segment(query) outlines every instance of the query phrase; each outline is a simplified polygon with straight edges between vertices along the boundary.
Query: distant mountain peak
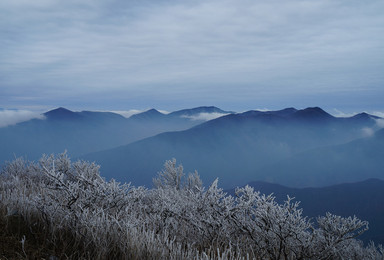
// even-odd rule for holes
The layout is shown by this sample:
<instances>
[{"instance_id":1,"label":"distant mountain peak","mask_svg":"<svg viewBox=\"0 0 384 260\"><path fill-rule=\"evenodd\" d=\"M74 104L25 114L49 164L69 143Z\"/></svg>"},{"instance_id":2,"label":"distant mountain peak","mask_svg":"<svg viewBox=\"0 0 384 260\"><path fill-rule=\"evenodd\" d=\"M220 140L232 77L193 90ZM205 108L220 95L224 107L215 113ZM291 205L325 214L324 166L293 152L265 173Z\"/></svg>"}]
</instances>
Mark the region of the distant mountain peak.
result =
<instances>
[{"instance_id":1,"label":"distant mountain peak","mask_svg":"<svg viewBox=\"0 0 384 260\"><path fill-rule=\"evenodd\" d=\"M297 109L293 107L288 107L290 108L286 108L278 111L283 112L291 113L299 111Z\"/></svg>"},{"instance_id":2,"label":"distant mountain peak","mask_svg":"<svg viewBox=\"0 0 384 260\"><path fill-rule=\"evenodd\" d=\"M58 107L58 108L50 110L51 111L45 112L48 113L72 113L74 112L70 110L63 107Z\"/></svg>"},{"instance_id":3,"label":"distant mountain peak","mask_svg":"<svg viewBox=\"0 0 384 260\"><path fill-rule=\"evenodd\" d=\"M270 113L275 115L282 116L284 117L289 116L297 112L298 110L296 108L290 107L291 108L286 108L281 110L275 111L270 111Z\"/></svg>"},{"instance_id":4,"label":"distant mountain peak","mask_svg":"<svg viewBox=\"0 0 384 260\"><path fill-rule=\"evenodd\" d=\"M356 116L370 116L368 113L364 112L360 113L355 115Z\"/></svg>"},{"instance_id":5,"label":"distant mountain peak","mask_svg":"<svg viewBox=\"0 0 384 260\"><path fill-rule=\"evenodd\" d=\"M310 107L303 109L300 111L304 111L313 113L317 113L322 114L329 115L329 114L319 107Z\"/></svg>"},{"instance_id":6,"label":"distant mountain peak","mask_svg":"<svg viewBox=\"0 0 384 260\"><path fill-rule=\"evenodd\" d=\"M79 117L79 116L77 113L62 107L60 107L49 111L43 114L46 116L47 119L61 120L64 119L73 119Z\"/></svg>"},{"instance_id":7,"label":"distant mountain peak","mask_svg":"<svg viewBox=\"0 0 384 260\"><path fill-rule=\"evenodd\" d=\"M243 116L254 116L265 115L269 115L283 117L287 117L293 114L298 111L298 110L292 107L291 108L287 108L280 110L272 111L268 111L252 110L244 112L238 115L245 117Z\"/></svg>"},{"instance_id":8,"label":"distant mountain peak","mask_svg":"<svg viewBox=\"0 0 384 260\"><path fill-rule=\"evenodd\" d=\"M352 118L357 119L379 119L380 117L368 114L369 113L363 112L358 114L357 114L353 116L352 117Z\"/></svg>"},{"instance_id":9,"label":"distant mountain peak","mask_svg":"<svg viewBox=\"0 0 384 260\"><path fill-rule=\"evenodd\" d=\"M144 112L132 115L130 118L132 119L136 119L140 120L145 119L153 119L158 118L166 115L153 108Z\"/></svg>"},{"instance_id":10,"label":"distant mountain peak","mask_svg":"<svg viewBox=\"0 0 384 260\"><path fill-rule=\"evenodd\" d=\"M297 110L293 115L295 118L310 119L318 120L321 119L330 119L334 118L333 116L329 114L319 107L309 107L301 110Z\"/></svg>"},{"instance_id":11,"label":"distant mountain peak","mask_svg":"<svg viewBox=\"0 0 384 260\"><path fill-rule=\"evenodd\" d=\"M225 114L234 113L231 111L225 111L221 109L214 106L202 106L198 107L189 109L186 109L175 111L169 114L171 116L191 116L203 113L214 113Z\"/></svg>"},{"instance_id":12,"label":"distant mountain peak","mask_svg":"<svg viewBox=\"0 0 384 260\"><path fill-rule=\"evenodd\" d=\"M143 113L148 114L163 114L157 110L153 108L151 109L150 109L140 114L145 114Z\"/></svg>"}]
</instances>

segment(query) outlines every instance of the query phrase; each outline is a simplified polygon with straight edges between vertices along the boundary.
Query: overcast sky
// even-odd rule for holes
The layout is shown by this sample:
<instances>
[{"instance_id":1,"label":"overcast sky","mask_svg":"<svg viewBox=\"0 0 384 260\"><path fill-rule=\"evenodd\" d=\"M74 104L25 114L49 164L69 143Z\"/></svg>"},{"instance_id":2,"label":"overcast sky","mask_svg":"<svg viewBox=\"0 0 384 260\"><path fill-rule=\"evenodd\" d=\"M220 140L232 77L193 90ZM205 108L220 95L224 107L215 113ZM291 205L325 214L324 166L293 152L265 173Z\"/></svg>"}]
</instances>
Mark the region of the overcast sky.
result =
<instances>
[{"instance_id":1,"label":"overcast sky","mask_svg":"<svg viewBox=\"0 0 384 260\"><path fill-rule=\"evenodd\" d=\"M384 111L384 1L327 0L321 1L307 0L262 1L254 0L105 0L60 1L49 0L13 0L0 2L0 108L10 109L14 108L30 110L45 109L61 106L77 110L116 110L143 109L153 107L170 111L178 109L206 105L215 105L223 109L239 111L258 108L277 109L293 106L297 108L320 106L328 110L336 109L343 112L374 111Z\"/></svg>"}]
</instances>

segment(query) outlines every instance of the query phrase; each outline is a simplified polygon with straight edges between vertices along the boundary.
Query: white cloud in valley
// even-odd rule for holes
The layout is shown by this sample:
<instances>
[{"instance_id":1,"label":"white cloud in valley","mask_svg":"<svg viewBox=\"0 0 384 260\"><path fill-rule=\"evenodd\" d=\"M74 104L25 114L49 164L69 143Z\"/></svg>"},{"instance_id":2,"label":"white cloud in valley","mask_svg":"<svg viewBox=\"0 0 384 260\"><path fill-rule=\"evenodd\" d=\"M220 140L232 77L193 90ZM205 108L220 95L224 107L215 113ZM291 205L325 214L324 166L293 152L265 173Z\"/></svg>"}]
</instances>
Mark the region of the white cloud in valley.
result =
<instances>
[{"instance_id":1,"label":"white cloud in valley","mask_svg":"<svg viewBox=\"0 0 384 260\"><path fill-rule=\"evenodd\" d=\"M0 110L0 127L4 127L17 124L18 123L26 121L33 119L44 119L45 117L41 113L33 111L23 110L13 110L3 109L5 110Z\"/></svg>"},{"instance_id":2,"label":"white cloud in valley","mask_svg":"<svg viewBox=\"0 0 384 260\"><path fill-rule=\"evenodd\" d=\"M376 123L379 128L384 128L384 118L380 118L382 119L376 119Z\"/></svg>"},{"instance_id":3,"label":"white cloud in valley","mask_svg":"<svg viewBox=\"0 0 384 260\"><path fill-rule=\"evenodd\" d=\"M144 112L144 110L143 110L131 109L133 110L117 111L111 111L111 112L119 114L127 118L131 117L133 115L138 114Z\"/></svg>"},{"instance_id":4,"label":"white cloud in valley","mask_svg":"<svg viewBox=\"0 0 384 260\"><path fill-rule=\"evenodd\" d=\"M336 117L351 117L356 115L357 114L359 113L355 112L351 112L347 113L337 109L334 109L330 111L331 114Z\"/></svg>"},{"instance_id":5,"label":"white cloud in valley","mask_svg":"<svg viewBox=\"0 0 384 260\"><path fill-rule=\"evenodd\" d=\"M215 119L229 114L225 113L207 113L203 112L195 115L189 115L191 116L185 115L181 117L192 119L190 120L199 121L207 121Z\"/></svg>"},{"instance_id":6,"label":"white cloud in valley","mask_svg":"<svg viewBox=\"0 0 384 260\"><path fill-rule=\"evenodd\" d=\"M367 127L363 127L365 128L362 128L362 133L363 137L369 137L373 136L375 132L372 128Z\"/></svg>"}]
</instances>

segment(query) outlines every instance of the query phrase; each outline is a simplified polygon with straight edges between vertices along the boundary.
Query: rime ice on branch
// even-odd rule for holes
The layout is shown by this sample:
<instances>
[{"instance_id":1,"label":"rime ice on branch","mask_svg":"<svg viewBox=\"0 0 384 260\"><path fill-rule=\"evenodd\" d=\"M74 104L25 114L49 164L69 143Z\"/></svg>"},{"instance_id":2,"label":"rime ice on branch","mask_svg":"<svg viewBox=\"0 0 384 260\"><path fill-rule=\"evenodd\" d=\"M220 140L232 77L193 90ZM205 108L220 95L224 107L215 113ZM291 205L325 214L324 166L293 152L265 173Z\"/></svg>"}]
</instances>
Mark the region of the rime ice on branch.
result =
<instances>
[{"instance_id":1,"label":"rime ice on branch","mask_svg":"<svg viewBox=\"0 0 384 260\"><path fill-rule=\"evenodd\" d=\"M30 225L41 225L47 232L47 239L58 242L64 239L63 234L71 233L71 251L72 257L82 257L96 259L114 258L121 259L152 259L156 258L181 259L362 259L382 259L383 255L382 247L371 244L366 247L355 238L368 229L368 223L353 217L343 218L329 213L317 219L315 223L303 216L298 202L293 202L289 196L284 204L278 204L272 195L263 195L248 186L237 188L235 196L228 196L218 185L218 180L214 181L207 189L204 188L197 172L185 176L182 165L177 165L175 159L165 162L164 168L154 180L155 189L150 189L118 183L114 180L107 181L100 176L98 165L82 161L72 163L66 154L56 156L43 156L38 163L27 162L21 159L8 163L2 170L0 177L0 208L10 214L17 214L24 218ZM24 242L28 245L28 237Z\"/></svg>"}]
</instances>

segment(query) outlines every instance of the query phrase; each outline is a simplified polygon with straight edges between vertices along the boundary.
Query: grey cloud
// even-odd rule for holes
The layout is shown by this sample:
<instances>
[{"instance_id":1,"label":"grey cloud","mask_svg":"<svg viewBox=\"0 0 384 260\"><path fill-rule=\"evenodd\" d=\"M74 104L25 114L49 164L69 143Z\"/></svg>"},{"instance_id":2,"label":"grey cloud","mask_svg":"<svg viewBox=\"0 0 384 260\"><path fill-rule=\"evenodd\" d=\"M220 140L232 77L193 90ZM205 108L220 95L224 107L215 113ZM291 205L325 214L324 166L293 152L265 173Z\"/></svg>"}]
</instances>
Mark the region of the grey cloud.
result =
<instances>
[{"instance_id":1,"label":"grey cloud","mask_svg":"<svg viewBox=\"0 0 384 260\"><path fill-rule=\"evenodd\" d=\"M319 93L339 91L373 91L384 82L382 74L384 58L381 54L384 40L384 18L379 10L384 8L382 0L363 4L357 1L301 1L297 0L281 1L219 0L199 1L147 1L142 4L127 4L122 1L84 1L80 4L74 1L14 1L0 4L5 22L0 25L2 32L0 43L0 82L9 95L21 95L17 89L25 89L29 92L38 92L43 97L80 95L87 96L116 91L134 95L139 91L146 93L166 93L173 95L190 91L211 96L220 94L223 98L240 93L244 96Z\"/></svg>"}]
</instances>

